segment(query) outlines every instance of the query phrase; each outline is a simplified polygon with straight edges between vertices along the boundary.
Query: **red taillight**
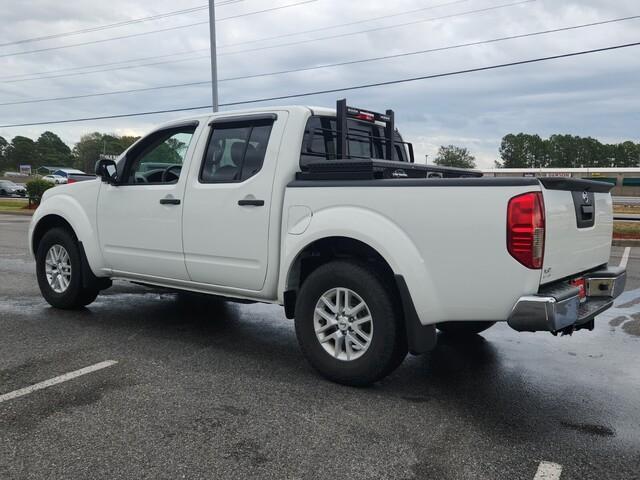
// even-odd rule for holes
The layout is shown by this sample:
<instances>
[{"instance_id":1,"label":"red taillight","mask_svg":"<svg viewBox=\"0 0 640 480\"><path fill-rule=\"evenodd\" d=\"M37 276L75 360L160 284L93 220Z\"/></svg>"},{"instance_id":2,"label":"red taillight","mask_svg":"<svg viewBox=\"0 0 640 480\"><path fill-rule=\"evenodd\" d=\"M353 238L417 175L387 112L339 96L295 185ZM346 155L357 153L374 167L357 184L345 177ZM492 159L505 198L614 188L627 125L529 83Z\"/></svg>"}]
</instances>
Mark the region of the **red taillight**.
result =
<instances>
[{"instance_id":1,"label":"red taillight","mask_svg":"<svg viewBox=\"0 0 640 480\"><path fill-rule=\"evenodd\" d=\"M541 192L530 192L512 198L509 202L507 216L507 247L510 254L517 260L525 266L532 269L541 269L543 262L544 251L545 229L544 204Z\"/></svg>"},{"instance_id":2,"label":"red taillight","mask_svg":"<svg viewBox=\"0 0 640 480\"><path fill-rule=\"evenodd\" d=\"M67 182L68 184L73 183L77 182L76 181L75 179L69 178Z\"/></svg>"}]
</instances>

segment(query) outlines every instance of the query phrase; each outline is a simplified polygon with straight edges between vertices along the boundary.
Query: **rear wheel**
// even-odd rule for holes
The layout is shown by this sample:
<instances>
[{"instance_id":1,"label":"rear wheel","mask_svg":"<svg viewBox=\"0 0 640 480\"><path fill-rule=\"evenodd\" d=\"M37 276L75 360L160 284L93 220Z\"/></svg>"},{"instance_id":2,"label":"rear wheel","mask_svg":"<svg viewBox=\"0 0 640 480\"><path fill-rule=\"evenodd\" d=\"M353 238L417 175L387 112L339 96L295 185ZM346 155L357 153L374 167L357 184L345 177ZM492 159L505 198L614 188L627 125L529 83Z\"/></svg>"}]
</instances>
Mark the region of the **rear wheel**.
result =
<instances>
[{"instance_id":1,"label":"rear wheel","mask_svg":"<svg viewBox=\"0 0 640 480\"><path fill-rule=\"evenodd\" d=\"M98 294L99 290L97 286L83 287L82 270L82 260L76 238L65 229L56 228L47 232L40 242L36 255L36 270L38 283L42 294L46 301L52 306L63 309L71 309L83 307L93 302Z\"/></svg>"},{"instance_id":2,"label":"rear wheel","mask_svg":"<svg viewBox=\"0 0 640 480\"><path fill-rule=\"evenodd\" d=\"M492 326L497 322L489 321L466 321L462 322L446 322L437 324L437 329L448 336L455 337L462 337L471 336L483 332Z\"/></svg>"},{"instance_id":3,"label":"rear wheel","mask_svg":"<svg viewBox=\"0 0 640 480\"><path fill-rule=\"evenodd\" d=\"M407 343L401 314L391 294L392 290L374 270L363 264L346 261L336 261L320 266L308 276L299 292L295 314L296 333L301 349L312 366L328 379L339 383L356 386L364 386L381 379L399 366L407 353Z\"/></svg>"}]
</instances>

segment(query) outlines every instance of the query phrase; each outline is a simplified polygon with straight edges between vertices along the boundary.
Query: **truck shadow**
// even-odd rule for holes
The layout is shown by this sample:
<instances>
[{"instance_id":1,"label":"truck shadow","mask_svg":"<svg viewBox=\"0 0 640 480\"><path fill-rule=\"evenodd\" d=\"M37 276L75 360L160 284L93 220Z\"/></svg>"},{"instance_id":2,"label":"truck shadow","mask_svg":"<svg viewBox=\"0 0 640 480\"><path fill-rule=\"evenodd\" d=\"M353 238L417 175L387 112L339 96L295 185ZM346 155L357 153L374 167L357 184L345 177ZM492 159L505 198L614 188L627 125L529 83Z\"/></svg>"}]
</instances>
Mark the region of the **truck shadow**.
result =
<instances>
[{"instance_id":1,"label":"truck shadow","mask_svg":"<svg viewBox=\"0 0 640 480\"><path fill-rule=\"evenodd\" d=\"M389 379L384 386L388 394L399 396L403 400L416 404L424 403L425 410L443 409L443 414L473 424L488 436L495 437L497 442L533 442L537 435L561 434L555 437L569 443L575 433L600 436L614 436L615 432L610 426L610 406L586 383L581 382L582 372L575 372L575 383L563 383L564 375L560 374L564 367L560 364L555 366L555 371L548 369L548 359L536 359L536 353L530 346L522 345L522 354L528 358L526 367L521 358L513 358L511 352L501 352L499 345L478 335L462 339L454 339L439 333L437 346L432 352L409 361L407 368ZM537 352L543 358L543 352ZM591 419L585 424L584 419Z\"/></svg>"}]
</instances>

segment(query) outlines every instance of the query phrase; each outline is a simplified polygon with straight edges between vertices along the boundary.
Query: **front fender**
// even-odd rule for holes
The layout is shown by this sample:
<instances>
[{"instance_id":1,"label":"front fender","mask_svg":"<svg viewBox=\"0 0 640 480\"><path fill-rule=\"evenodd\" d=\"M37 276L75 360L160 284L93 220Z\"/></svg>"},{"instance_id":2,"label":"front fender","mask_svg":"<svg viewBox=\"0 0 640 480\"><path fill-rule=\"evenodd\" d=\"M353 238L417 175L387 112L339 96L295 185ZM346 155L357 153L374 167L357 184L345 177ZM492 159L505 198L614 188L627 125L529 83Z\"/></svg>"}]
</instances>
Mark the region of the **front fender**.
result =
<instances>
[{"instance_id":1,"label":"front fender","mask_svg":"<svg viewBox=\"0 0 640 480\"><path fill-rule=\"evenodd\" d=\"M95 200L92 204L93 208L89 209L85 207L73 196L66 194L56 194L44 199L33 215L29 228L29 250L35 256L33 241L34 233L39 223L45 218L54 215L62 218L71 226L78 240L82 242L91 271L97 276L104 276L105 265L99 245L96 223L96 217Z\"/></svg>"},{"instance_id":2,"label":"front fender","mask_svg":"<svg viewBox=\"0 0 640 480\"><path fill-rule=\"evenodd\" d=\"M308 226L303 234L291 234L283 231L283 253L281 263L278 296L281 303L291 269L297 258L304 249L315 241L330 237L345 237L363 242L378 252L385 260L396 275L403 275L421 322L423 325L430 319L439 319L443 317L438 300L434 294L433 281L419 249L401 228L393 220L373 211L360 207L344 207L340 206L314 211Z\"/></svg>"}]
</instances>

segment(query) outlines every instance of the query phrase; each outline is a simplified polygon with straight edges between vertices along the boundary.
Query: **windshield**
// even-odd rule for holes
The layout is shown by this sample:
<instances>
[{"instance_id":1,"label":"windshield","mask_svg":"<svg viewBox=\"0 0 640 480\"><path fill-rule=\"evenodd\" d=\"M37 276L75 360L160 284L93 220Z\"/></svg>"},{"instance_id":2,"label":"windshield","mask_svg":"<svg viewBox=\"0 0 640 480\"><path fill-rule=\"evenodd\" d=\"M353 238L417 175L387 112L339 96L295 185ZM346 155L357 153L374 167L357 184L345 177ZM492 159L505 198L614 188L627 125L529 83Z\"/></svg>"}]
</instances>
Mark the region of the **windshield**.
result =
<instances>
[{"instance_id":1,"label":"windshield","mask_svg":"<svg viewBox=\"0 0 640 480\"><path fill-rule=\"evenodd\" d=\"M0 181L0 185L8 187L9 186L10 186L12 187L17 186L14 182L2 180Z\"/></svg>"}]
</instances>

